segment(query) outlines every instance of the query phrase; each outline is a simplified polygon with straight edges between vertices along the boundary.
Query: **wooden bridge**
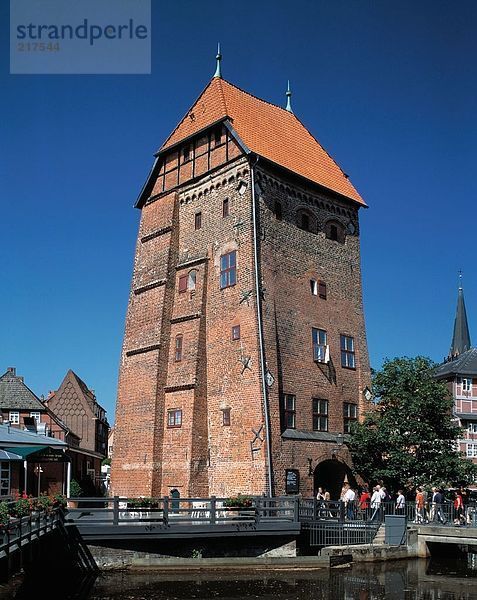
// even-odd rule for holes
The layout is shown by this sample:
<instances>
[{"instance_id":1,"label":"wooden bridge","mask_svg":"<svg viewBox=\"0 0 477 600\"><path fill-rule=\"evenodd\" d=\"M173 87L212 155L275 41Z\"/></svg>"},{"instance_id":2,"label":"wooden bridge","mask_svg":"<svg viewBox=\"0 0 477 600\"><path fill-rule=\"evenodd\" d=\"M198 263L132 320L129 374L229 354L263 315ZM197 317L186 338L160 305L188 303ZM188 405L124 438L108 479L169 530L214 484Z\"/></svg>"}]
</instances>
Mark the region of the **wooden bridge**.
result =
<instances>
[{"instance_id":1,"label":"wooden bridge","mask_svg":"<svg viewBox=\"0 0 477 600\"><path fill-rule=\"evenodd\" d=\"M252 536L277 535L295 536L300 533L301 527L299 516L299 499L295 497L254 497L252 506L236 507L225 506L226 498L184 498L178 499L166 497L150 500L147 505L139 505L140 499L130 500L116 496L111 498L80 498L78 508L69 508L66 518L66 526L75 526L85 541L141 539L166 539L194 537L216 537L244 535Z\"/></svg>"}]
</instances>

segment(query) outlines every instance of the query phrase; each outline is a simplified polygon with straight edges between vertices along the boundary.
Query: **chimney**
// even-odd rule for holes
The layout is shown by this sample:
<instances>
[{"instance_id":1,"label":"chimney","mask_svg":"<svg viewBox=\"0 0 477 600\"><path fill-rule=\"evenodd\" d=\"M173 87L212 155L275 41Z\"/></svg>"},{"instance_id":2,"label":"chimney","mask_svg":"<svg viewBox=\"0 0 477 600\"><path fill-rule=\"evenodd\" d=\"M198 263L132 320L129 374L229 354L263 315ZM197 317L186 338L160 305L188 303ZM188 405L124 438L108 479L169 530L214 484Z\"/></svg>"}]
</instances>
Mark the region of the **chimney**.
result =
<instances>
[{"instance_id":1,"label":"chimney","mask_svg":"<svg viewBox=\"0 0 477 600\"><path fill-rule=\"evenodd\" d=\"M16 374L16 367L8 367L7 370L7 372L12 374L14 377Z\"/></svg>"}]
</instances>

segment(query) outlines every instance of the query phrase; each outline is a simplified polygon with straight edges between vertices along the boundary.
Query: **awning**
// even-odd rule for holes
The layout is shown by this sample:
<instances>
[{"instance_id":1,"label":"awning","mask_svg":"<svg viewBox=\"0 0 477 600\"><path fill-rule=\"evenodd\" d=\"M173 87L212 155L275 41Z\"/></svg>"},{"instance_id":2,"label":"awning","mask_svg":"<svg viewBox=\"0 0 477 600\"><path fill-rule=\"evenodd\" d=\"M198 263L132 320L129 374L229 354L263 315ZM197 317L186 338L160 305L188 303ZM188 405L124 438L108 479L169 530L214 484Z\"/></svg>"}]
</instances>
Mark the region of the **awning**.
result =
<instances>
[{"instance_id":1,"label":"awning","mask_svg":"<svg viewBox=\"0 0 477 600\"><path fill-rule=\"evenodd\" d=\"M13 453L3 449L0 449L0 461L9 461L22 460L22 457L17 453Z\"/></svg>"},{"instance_id":2,"label":"awning","mask_svg":"<svg viewBox=\"0 0 477 600\"><path fill-rule=\"evenodd\" d=\"M5 448L6 451L18 455L23 459L31 458L34 462L65 462L68 460L62 449L48 446L20 446L16 447Z\"/></svg>"}]
</instances>

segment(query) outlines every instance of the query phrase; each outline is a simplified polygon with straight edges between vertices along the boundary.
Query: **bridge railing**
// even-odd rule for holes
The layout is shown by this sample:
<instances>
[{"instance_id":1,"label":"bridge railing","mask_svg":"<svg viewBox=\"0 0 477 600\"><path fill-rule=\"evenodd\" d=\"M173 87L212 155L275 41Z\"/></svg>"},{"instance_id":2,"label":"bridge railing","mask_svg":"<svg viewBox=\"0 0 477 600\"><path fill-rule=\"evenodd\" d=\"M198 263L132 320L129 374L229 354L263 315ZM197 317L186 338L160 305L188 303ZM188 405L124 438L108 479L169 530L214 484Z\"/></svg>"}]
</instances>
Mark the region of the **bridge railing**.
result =
<instances>
[{"instance_id":1,"label":"bridge railing","mask_svg":"<svg viewBox=\"0 0 477 600\"><path fill-rule=\"evenodd\" d=\"M373 506L369 502L361 506L359 502L355 502L350 506L342 501L322 501L315 498L304 498L300 500L299 517L301 522L333 521L338 522L358 521L379 523L384 522L387 515L405 515L408 522L413 522L418 524L443 523L477 527L477 506L473 504L466 505L462 511L456 511L452 502L446 501L439 505L427 502L422 510L417 510L414 502L408 500L402 508L398 508L395 502L384 502Z\"/></svg>"},{"instance_id":2,"label":"bridge railing","mask_svg":"<svg viewBox=\"0 0 477 600\"><path fill-rule=\"evenodd\" d=\"M140 499L115 496L98 498L69 498L67 519L84 523L103 525L117 525L155 523L167 525L217 525L230 523L231 518L236 522L244 522L265 523L269 521L299 523L299 500L297 496L269 497L262 496L252 497L250 506L227 506L227 498L216 497L204 498L176 498L168 497Z\"/></svg>"}]
</instances>

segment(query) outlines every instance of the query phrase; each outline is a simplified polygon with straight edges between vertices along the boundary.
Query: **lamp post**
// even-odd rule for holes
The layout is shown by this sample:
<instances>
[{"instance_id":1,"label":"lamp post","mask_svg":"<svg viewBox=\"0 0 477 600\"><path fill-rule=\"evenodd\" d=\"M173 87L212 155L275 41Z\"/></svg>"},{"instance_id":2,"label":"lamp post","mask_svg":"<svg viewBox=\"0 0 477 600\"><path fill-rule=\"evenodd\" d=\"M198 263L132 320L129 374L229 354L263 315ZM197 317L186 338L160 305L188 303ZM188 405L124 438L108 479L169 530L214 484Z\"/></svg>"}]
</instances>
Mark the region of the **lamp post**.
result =
<instances>
[{"instance_id":1,"label":"lamp post","mask_svg":"<svg viewBox=\"0 0 477 600\"><path fill-rule=\"evenodd\" d=\"M41 496L40 495L41 485L41 473L43 473L43 469L41 468L40 464L37 464L37 466L35 469L36 472L38 476L38 490L37 497Z\"/></svg>"}]
</instances>

